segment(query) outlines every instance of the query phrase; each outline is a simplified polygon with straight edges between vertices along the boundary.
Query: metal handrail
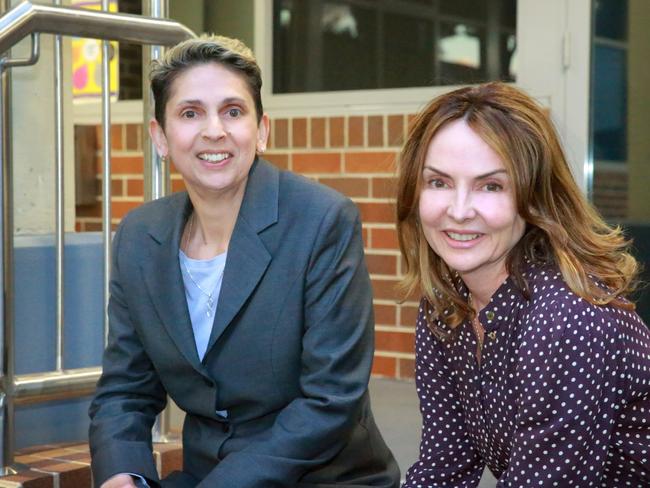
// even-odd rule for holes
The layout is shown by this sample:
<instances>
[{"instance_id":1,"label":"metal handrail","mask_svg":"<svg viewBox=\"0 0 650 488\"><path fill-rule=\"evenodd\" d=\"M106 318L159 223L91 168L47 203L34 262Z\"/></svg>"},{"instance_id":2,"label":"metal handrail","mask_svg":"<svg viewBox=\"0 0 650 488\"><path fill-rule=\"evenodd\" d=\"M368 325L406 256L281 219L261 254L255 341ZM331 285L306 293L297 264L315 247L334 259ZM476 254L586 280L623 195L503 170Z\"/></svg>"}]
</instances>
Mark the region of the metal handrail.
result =
<instances>
[{"instance_id":1,"label":"metal handrail","mask_svg":"<svg viewBox=\"0 0 650 488\"><path fill-rule=\"evenodd\" d=\"M130 14L114 13L59 6L38 5L25 0L0 18L0 53L7 51L25 37L35 32L99 39L104 39L141 44L172 45L195 36L193 32L182 24L171 20L148 18Z\"/></svg>"},{"instance_id":2,"label":"metal handrail","mask_svg":"<svg viewBox=\"0 0 650 488\"><path fill-rule=\"evenodd\" d=\"M0 302L4 310L3 330L0 335L2 362L0 381L0 424L3 430L0 469L1 475L12 471L14 438L13 427L14 405L47 401L64 397L87 395L93 391L101 373L101 367L64 369L62 360L63 352L62 334L63 320L62 303L57 303L57 362L55 371L21 375L15 375L13 280L13 228L11 166L10 139L10 126L7 114L11 93L8 81L8 68L37 63L39 52L38 35L43 33L136 43L156 45L172 45L196 35L191 30L177 22L164 19L67 7L38 5L25 1L0 17L0 54L6 52L25 37L31 35L33 40L31 57L27 59L0 58L0 77L2 81L0 96L0 163L3 174L0 188L3 207L1 215L4 238L0 246L3 257L4 298L0 294ZM55 68L56 96L57 165L60 174L57 178L57 223L56 227L57 297L62 296L63 276L63 247L62 140L61 136L62 126L60 99L61 63ZM108 66L103 68L103 136L104 182L104 207L109 209L103 215L105 256L110 254L110 112L108 100ZM107 58L108 50L105 45L103 57ZM145 111L148 98L145 93ZM105 282L109 275L105 271Z\"/></svg>"}]
</instances>

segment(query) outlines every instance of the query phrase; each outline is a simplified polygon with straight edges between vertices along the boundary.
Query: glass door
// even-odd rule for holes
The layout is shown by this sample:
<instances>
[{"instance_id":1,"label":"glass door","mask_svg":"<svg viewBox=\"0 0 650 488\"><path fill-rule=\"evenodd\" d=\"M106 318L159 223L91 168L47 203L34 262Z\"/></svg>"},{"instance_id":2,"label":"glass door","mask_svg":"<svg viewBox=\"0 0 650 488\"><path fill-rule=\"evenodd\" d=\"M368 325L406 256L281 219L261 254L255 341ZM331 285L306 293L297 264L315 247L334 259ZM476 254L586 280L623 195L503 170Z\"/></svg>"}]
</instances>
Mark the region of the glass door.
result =
<instances>
[{"instance_id":1,"label":"glass door","mask_svg":"<svg viewBox=\"0 0 650 488\"><path fill-rule=\"evenodd\" d=\"M647 269L650 262L650 138L647 134L650 123L650 63L650 32L647 27L650 20L650 3L646 0L593 0L593 27L591 43L592 47L590 148L593 162L593 171L589 186L589 191L595 205L609 222L622 225L628 236L634 240L634 253ZM650 289L642 290L636 298L639 312L646 322L650 321ZM644 282L650 281L650 270L646 270L642 278Z\"/></svg>"}]
</instances>

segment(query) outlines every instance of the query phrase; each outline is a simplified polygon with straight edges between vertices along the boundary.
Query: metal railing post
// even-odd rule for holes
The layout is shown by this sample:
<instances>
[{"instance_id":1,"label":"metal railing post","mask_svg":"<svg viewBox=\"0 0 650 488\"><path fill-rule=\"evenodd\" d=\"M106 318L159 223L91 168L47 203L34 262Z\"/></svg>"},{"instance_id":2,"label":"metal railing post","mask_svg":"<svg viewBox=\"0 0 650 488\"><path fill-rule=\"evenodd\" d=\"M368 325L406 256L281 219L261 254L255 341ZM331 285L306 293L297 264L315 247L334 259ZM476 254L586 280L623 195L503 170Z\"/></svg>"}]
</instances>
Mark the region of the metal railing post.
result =
<instances>
[{"instance_id":1,"label":"metal railing post","mask_svg":"<svg viewBox=\"0 0 650 488\"><path fill-rule=\"evenodd\" d=\"M150 86L148 76L151 61L160 58L163 53L163 46L157 45L143 46L143 116L144 120L143 129L144 175L144 197L145 201L153 200L169 194L171 190L170 170L168 161L163 161L158 154L152 139L148 133L149 121L153 114L153 96ZM154 442L167 442L169 429L169 406L158 415L152 430L152 437ZM143 0L143 15L154 18L164 18L169 16L168 0Z\"/></svg>"},{"instance_id":2,"label":"metal railing post","mask_svg":"<svg viewBox=\"0 0 650 488\"><path fill-rule=\"evenodd\" d=\"M112 229L111 220L111 145L110 132L111 128L110 105L110 43L107 39L102 42L102 166L102 193L103 199L102 214L104 270L104 285L103 289L104 303L104 315L103 319L104 335L104 341L106 345L108 338L108 317L107 310L110 293L109 287L111 263L111 247L112 243L111 234ZM102 10L109 12L109 0L102 0Z\"/></svg>"},{"instance_id":3,"label":"metal railing post","mask_svg":"<svg viewBox=\"0 0 650 488\"><path fill-rule=\"evenodd\" d=\"M64 233L65 229L64 212L64 152L63 129L63 66L62 35L56 35L54 39L54 74L55 88L54 92L55 108L55 216L56 292L56 371L62 371L64 367L64 295L63 291L64 277ZM62 0L55 0L55 5L60 5Z\"/></svg>"},{"instance_id":4,"label":"metal railing post","mask_svg":"<svg viewBox=\"0 0 650 488\"><path fill-rule=\"evenodd\" d=\"M26 0L10 10L11 0L0 0L0 57L0 86L0 203L0 227L3 239L0 244L2 287L0 291L0 405L0 475L9 474L23 467L14 463L15 434L14 405L28 401L46 401L56 398L85 396L92 392L101 372L100 367L65 370L63 330L64 318L63 302L64 264L64 218L63 95L61 35L107 39L145 44L173 44L194 36L193 32L177 22L162 19L167 13L166 2L151 0L153 13L161 17L157 19L121 14L83 10L60 6L60 0L55 0L55 5L36 5ZM39 57L39 33L55 34L55 70L56 252L56 370L43 373L15 375L14 239L12 154L11 147L11 75L8 68L35 64ZM105 298L107 293L110 264L110 241L111 229L110 198L110 83L109 68L105 65L103 80L104 215L105 265ZM27 35L32 35L32 53L28 59L10 59L9 50ZM148 198L157 198L169 191L169 175L157 164L156 191ZM109 62L109 45L104 43L103 65ZM107 0L102 0L103 9L108 10Z\"/></svg>"},{"instance_id":5,"label":"metal railing post","mask_svg":"<svg viewBox=\"0 0 650 488\"><path fill-rule=\"evenodd\" d=\"M153 96L149 84L148 75L151 61L160 58L163 53L163 46L159 45L143 46L143 115L144 119L143 134L144 165L144 201L154 200L170 193L171 189L170 174L168 163L163 161L158 155L154 144L148 134L149 121L153 114ZM143 0L143 15L153 18L166 18L169 14L168 0Z\"/></svg>"},{"instance_id":6,"label":"metal railing post","mask_svg":"<svg viewBox=\"0 0 650 488\"><path fill-rule=\"evenodd\" d=\"M3 310L2 319L2 398L0 402L0 410L2 418L2 462L0 469L2 474L10 474L13 462L14 442L14 407L13 403L14 359L13 340L14 334L13 325L14 321L13 292L13 235L12 174L10 156L10 125L9 120L10 114L11 76L1 63L0 68L1 86L0 103L0 133L2 137L0 152L2 167L2 203L3 207L2 218L2 263L3 288L2 299Z\"/></svg>"}]
</instances>

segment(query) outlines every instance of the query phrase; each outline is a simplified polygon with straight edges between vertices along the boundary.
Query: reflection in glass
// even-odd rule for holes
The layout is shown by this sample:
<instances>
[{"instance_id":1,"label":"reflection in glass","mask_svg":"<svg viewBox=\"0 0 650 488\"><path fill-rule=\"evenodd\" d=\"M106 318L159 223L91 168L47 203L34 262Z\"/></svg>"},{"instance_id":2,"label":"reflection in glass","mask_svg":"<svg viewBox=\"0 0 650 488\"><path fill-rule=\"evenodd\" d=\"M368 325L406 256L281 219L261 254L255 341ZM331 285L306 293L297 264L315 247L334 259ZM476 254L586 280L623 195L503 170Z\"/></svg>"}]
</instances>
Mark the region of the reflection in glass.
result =
<instances>
[{"instance_id":1,"label":"reflection in glass","mask_svg":"<svg viewBox=\"0 0 650 488\"><path fill-rule=\"evenodd\" d=\"M515 80L516 0L447 0L415 1L375 0L371 2L356 0L304 1L274 0L273 67L273 93L287 93L475 83L494 79Z\"/></svg>"},{"instance_id":2,"label":"reflection in glass","mask_svg":"<svg viewBox=\"0 0 650 488\"><path fill-rule=\"evenodd\" d=\"M432 56L431 41L433 34L433 23L425 19L420 19L398 14L386 17L384 27L384 36L382 46L386 66L392 67L382 71L378 74L383 76L380 86L390 88L417 86L426 86L432 84L434 73L433 63L430 62Z\"/></svg>"},{"instance_id":3,"label":"reflection in glass","mask_svg":"<svg viewBox=\"0 0 650 488\"><path fill-rule=\"evenodd\" d=\"M463 24L442 24L441 29L441 38L438 44L438 48L440 64L440 74L439 85L453 84L462 79L465 83L478 83L488 78L482 61L485 48L485 31L476 27L469 27Z\"/></svg>"},{"instance_id":4,"label":"reflection in glass","mask_svg":"<svg viewBox=\"0 0 650 488\"><path fill-rule=\"evenodd\" d=\"M595 18L595 37L605 38L613 40L625 41L627 38L628 4L627 0L594 0Z\"/></svg>"},{"instance_id":5,"label":"reflection in glass","mask_svg":"<svg viewBox=\"0 0 650 488\"><path fill-rule=\"evenodd\" d=\"M440 11L442 15L447 15L477 20L484 20L488 14L489 2L484 0L483 1L469 0L440 0Z\"/></svg>"},{"instance_id":6,"label":"reflection in glass","mask_svg":"<svg viewBox=\"0 0 650 488\"><path fill-rule=\"evenodd\" d=\"M593 161L593 176L590 190L593 202L602 214L611 222L622 226L627 236L633 240L633 251L645 269L641 277L642 282L650 283L650 163L650 139L647 134L650 123L650 71L647 66L650 55L650 33L646 21L650 16L650 2L646 0L593 0L594 26L591 91L591 133ZM635 297L639 314L650 324L650 287L642 287Z\"/></svg>"},{"instance_id":7,"label":"reflection in glass","mask_svg":"<svg viewBox=\"0 0 650 488\"><path fill-rule=\"evenodd\" d=\"M459 65L474 69L479 69L481 65L481 43L479 38L475 35L470 34L468 27L464 24L456 24L454 28L454 33L441 38L438 45L439 53L439 57L442 62Z\"/></svg>"},{"instance_id":8,"label":"reflection in glass","mask_svg":"<svg viewBox=\"0 0 650 488\"><path fill-rule=\"evenodd\" d=\"M625 162L627 158L626 126L627 122L627 88L626 51L622 49L596 45L594 49L595 55L594 60L593 103L598 107L594 106L593 127L593 150L594 158L598 161Z\"/></svg>"}]
</instances>

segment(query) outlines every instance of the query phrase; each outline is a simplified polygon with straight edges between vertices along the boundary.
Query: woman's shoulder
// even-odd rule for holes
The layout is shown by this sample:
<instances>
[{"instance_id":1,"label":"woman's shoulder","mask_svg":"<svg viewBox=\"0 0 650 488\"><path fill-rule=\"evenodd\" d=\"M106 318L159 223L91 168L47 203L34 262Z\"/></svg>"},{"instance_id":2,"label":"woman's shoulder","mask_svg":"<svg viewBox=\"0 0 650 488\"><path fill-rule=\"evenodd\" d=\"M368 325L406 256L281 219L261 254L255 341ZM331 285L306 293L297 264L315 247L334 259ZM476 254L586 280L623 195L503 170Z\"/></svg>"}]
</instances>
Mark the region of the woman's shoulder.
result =
<instances>
[{"instance_id":1,"label":"woman's shoulder","mask_svg":"<svg viewBox=\"0 0 650 488\"><path fill-rule=\"evenodd\" d=\"M546 329L555 338L561 335L571 334L606 335L614 334L618 336L631 326L636 328L638 324L644 325L640 318L634 311L621 308L612 304L604 305L597 305L575 293L566 282L557 266L551 265L530 267L524 275L529 287L530 298L526 310L526 317L527 329Z\"/></svg>"},{"instance_id":2,"label":"woman's shoulder","mask_svg":"<svg viewBox=\"0 0 650 488\"><path fill-rule=\"evenodd\" d=\"M332 209L346 209L353 214L357 213L356 205L346 196L334 189L330 187L299 174L286 170L279 170L279 196L280 206L294 213L306 216L326 212Z\"/></svg>"}]
</instances>

